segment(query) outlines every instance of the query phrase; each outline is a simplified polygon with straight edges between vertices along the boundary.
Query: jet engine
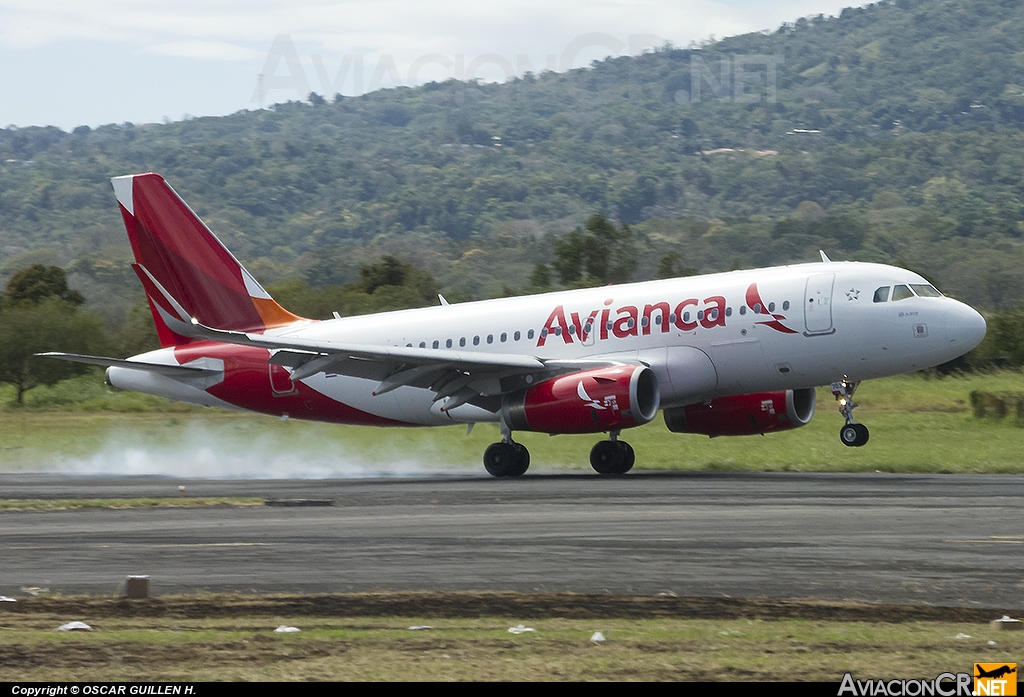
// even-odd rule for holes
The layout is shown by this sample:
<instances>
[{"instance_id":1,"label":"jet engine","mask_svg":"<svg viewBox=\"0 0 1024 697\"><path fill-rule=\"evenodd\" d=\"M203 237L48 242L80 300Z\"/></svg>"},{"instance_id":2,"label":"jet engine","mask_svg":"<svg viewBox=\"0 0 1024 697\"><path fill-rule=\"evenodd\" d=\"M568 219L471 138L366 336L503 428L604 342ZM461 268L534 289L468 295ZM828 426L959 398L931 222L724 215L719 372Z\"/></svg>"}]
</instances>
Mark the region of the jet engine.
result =
<instances>
[{"instance_id":1,"label":"jet engine","mask_svg":"<svg viewBox=\"0 0 1024 697\"><path fill-rule=\"evenodd\" d=\"M664 410L665 422L670 431L680 433L697 433L713 437L727 435L750 435L792 429L808 424L813 416L816 404L816 394L814 388L730 396L717 398L708 403L702 403Z\"/></svg>"},{"instance_id":2,"label":"jet engine","mask_svg":"<svg viewBox=\"0 0 1024 697\"><path fill-rule=\"evenodd\" d=\"M654 419L660 405L660 395L655 372L646 366L624 365L587 370L552 378L506 398L502 407L505 422L514 430L524 430L554 433L596 433L642 425Z\"/></svg>"}]
</instances>

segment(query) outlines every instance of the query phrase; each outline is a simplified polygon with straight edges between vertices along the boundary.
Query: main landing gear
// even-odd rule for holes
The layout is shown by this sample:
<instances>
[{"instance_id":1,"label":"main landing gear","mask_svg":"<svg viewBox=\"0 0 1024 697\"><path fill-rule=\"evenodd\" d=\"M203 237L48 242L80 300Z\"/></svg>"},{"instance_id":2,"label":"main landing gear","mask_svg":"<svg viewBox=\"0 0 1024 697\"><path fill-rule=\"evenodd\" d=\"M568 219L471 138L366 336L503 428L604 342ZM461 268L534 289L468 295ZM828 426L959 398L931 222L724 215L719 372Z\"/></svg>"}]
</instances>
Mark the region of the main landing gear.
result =
<instances>
[{"instance_id":1,"label":"main landing gear","mask_svg":"<svg viewBox=\"0 0 1024 697\"><path fill-rule=\"evenodd\" d=\"M530 455L526 447L510 440L492 444L486 450L484 456L484 465L487 472L496 477L517 477L523 475L528 469L530 462Z\"/></svg>"},{"instance_id":2,"label":"main landing gear","mask_svg":"<svg viewBox=\"0 0 1024 697\"><path fill-rule=\"evenodd\" d=\"M512 440L511 429L502 421L500 425L502 436L502 441L491 445L486 449L483 460L486 471L494 477L517 477L523 475L528 469L530 462L530 454L526 447Z\"/></svg>"},{"instance_id":3,"label":"main landing gear","mask_svg":"<svg viewBox=\"0 0 1024 697\"><path fill-rule=\"evenodd\" d=\"M494 477L518 477L526 472L530 463L530 454L526 447L512 440L511 431L502 424L502 441L490 445L485 451L483 460L486 471ZM618 440L619 431L611 431L609 440L598 442L590 452L590 461L593 469L601 475L625 474L633 467L635 460L635 453L632 447L624 441Z\"/></svg>"},{"instance_id":4,"label":"main landing gear","mask_svg":"<svg viewBox=\"0 0 1024 697\"><path fill-rule=\"evenodd\" d=\"M867 427L863 424L855 423L853 419L853 409L859 405L851 399L859 383L845 378L840 382L832 383L832 391L839 404L839 411L846 420L840 431L840 440L845 446L858 447L863 446L868 442L869 434Z\"/></svg>"},{"instance_id":5,"label":"main landing gear","mask_svg":"<svg viewBox=\"0 0 1024 697\"><path fill-rule=\"evenodd\" d=\"M619 431L611 431L609 440L598 442L592 449L590 455L590 461L594 470L602 475L625 474L633 467L635 460L635 454L633 449L627 442L618 440Z\"/></svg>"}]
</instances>

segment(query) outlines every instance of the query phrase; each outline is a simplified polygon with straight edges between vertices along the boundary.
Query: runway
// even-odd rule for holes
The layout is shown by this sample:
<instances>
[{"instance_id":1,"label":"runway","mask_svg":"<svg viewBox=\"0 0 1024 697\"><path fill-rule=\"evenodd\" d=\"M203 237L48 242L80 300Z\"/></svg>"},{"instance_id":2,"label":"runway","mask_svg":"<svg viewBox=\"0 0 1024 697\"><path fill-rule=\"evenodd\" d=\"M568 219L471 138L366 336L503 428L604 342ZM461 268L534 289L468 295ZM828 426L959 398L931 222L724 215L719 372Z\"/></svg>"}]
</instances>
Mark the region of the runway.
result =
<instances>
[{"instance_id":1,"label":"runway","mask_svg":"<svg viewBox=\"0 0 1024 697\"><path fill-rule=\"evenodd\" d=\"M944 475L634 472L624 477L604 478L587 474L531 475L516 480L448 476L408 479L305 480L179 480L153 477L74 477L51 475L2 475L0 498L62 498L175 496L181 484L190 496L255 496L273 499L330 499L332 506L181 509L86 510L0 513L0 594L18 596L22 586L39 586L62 592L111 593L127 574L150 574L152 594L202 591L331 592L374 590L519 590L746 597L766 596L1023 609L1024 601L1024 477L1004 475Z\"/></svg>"}]
</instances>

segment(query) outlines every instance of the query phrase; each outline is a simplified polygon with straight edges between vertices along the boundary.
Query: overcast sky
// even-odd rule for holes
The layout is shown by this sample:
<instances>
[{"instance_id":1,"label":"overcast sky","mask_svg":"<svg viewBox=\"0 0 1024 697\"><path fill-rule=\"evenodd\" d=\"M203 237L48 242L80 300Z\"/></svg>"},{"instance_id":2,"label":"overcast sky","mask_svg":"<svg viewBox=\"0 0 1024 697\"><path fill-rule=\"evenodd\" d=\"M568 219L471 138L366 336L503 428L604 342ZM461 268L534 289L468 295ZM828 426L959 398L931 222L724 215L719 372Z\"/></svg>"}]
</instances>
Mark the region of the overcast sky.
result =
<instances>
[{"instance_id":1,"label":"overcast sky","mask_svg":"<svg viewBox=\"0 0 1024 697\"><path fill-rule=\"evenodd\" d=\"M845 6L859 4L848 0L627 0L582 1L492 0L485 2L390 0L79 0L0 0L0 126L56 125L68 131L76 126L126 122L143 123L231 113L307 96L308 92L356 94L397 84L411 85L454 77L500 80L525 71L579 67L609 55L635 54L667 42L677 45L771 28L807 15L836 15Z\"/></svg>"}]
</instances>

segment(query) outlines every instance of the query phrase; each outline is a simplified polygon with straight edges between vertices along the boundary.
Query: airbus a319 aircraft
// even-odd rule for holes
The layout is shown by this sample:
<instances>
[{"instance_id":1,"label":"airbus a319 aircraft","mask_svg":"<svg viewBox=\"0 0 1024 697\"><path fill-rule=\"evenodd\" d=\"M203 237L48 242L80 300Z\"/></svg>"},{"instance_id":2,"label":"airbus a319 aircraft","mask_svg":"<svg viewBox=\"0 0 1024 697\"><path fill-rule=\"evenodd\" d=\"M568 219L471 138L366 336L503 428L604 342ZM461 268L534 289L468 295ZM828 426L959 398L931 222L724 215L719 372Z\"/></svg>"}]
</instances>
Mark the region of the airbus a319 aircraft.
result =
<instances>
[{"instance_id":1,"label":"airbus a319 aircraft","mask_svg":"<svg viewBox=\"0 0 1024 697\"><path fill-rule=\"evenodd\" d=\"M133 267L145 290L163 348L126 359L51 353L42 355L107 366L106 379L112 386L188 402L327 422L392 426L498 423L502 438L484 453L485 470L496 477L523 475L530 464L529 451L511 438L515 431L610 434L590 451L591 465L600 474L622 474L634 466L634 450L619 437L622 430L648 423L662 410L669 431L713 436L760 434L806 426L816 409L815 386L831 384L845 420L839 435L845 446L864 446L869 430L853 419L853 395L859 381L928 368L959 357L980 343L987 329L983 317L969 306L944 296L916 273L886 265L829 261L823 252L822 262L455 304L370 315L314 321L298 317L278 305L157 173L114 177L113 185L136 261Z\"/></svg>"}]
</instances>

